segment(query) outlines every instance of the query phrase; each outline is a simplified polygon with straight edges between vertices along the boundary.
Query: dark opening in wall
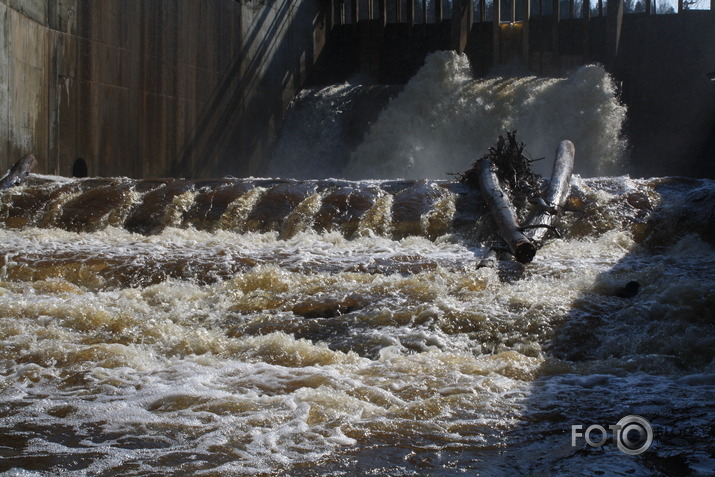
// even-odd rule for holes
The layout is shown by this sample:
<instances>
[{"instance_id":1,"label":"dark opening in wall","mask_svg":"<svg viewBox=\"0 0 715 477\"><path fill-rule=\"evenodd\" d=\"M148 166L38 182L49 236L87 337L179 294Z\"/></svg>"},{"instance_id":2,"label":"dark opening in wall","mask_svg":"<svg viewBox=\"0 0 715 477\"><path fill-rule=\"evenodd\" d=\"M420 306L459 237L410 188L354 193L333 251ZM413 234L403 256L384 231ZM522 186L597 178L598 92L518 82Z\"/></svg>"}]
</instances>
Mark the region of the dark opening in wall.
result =
<instances>
[{"instance_id":1,"label":"dark opening in wall","mask_svg":"<svg viewBox=\"0 0 715 477\"><path fill-rule=\"evenodd\" d=\"M88 169L86 161L81 158L77 158L72 167L72 173L73 177L83 178L88 176Z\"/></svg>"}]
</instances>

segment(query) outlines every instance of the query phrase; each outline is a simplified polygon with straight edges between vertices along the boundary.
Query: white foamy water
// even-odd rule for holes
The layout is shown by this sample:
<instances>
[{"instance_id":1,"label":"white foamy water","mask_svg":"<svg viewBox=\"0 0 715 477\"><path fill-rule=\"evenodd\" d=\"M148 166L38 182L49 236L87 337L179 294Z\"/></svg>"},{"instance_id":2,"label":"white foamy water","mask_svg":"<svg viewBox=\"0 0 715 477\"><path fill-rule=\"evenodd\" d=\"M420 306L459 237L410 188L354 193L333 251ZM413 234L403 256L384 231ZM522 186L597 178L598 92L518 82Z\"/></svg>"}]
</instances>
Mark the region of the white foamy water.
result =
<instances>
[{"instance_id":1,"label":"white foamy water","mask_svg":"<svg viewBox=\"0 0 715 477\"><path fill-rule=\"evenodd\" d=\"M97 232L71 232L50 228L0 229L3 263L0 285L0 471L10 475L228 475L445 474L481 473L490 475L589 472L632 475L666 474L673 465L707 476L714 464L708 450L715 389L713 317L715 313L715 249L676 219L664 218L660 230L673 221L680 229L667 240L654 243L614 221L623 208L649 190L654 204L665 212L675 208L690 194L687 183L675 182L670 196L645 188L643 180L605 179L578 181L577 195L595 200L593 223L586 236L577 233L589 216L570 211L564 218L566 238L548 242L528 267L505 261L495 268L476 268L484 249L463 237L447 234L433 240L414 235L398 240L372 232L349 239L337 232L319 234L307 229L283 240L278 234L166 228L158 235L144 236L111 226ZM630 413L646 416L659 433L652 450L634 459L609 443L601 449L571 445L571 425L612 424ZM619 298L616 291L632 279L642 284L636 297ZM714 189L702 180L692 186L695 192ZM150 284L129 276L154 276ZM213 279L206 278L203 269L217 272Z\"/></svg>"},{"instance_id":2,"label":"white foamy water","mask_svg":"<svg viewBox=\"0 0 715 477\"><path fill-rule=\"evenodd\" d=\"M517 131L517 138L527 145L527 150L534 159L546 157L545 166L534 165L541 173L548 174L556 146L562 139L569 139L577 146L576 172L587 176L619 173L626 143L621 136L621 129L627 109L618 102L612 80L602 67L594 65L580 67L565 78L511 77L495 77L474 80L466 56L450 51L430 54L422 68L405 87L404 92L390 103L373 126L364 141L353 154L345 172L350 178L391 177L416 178L420 177L443 178L446 174L464 171L507 131Z\"/></svg>"},{"instance_id":3,"label":"white foamy water","mask_svg":"<svg viewBox=\"0 0 715 477\"><path fill-rule=\"evenodd\" d=\"M353 179L428 178L441 179L466 170L507 132L517 130L517 139L527 145L526 150L533 159L546 158L534 164L535 171L549 175L555 149L561 140L569 138L576 146L576 173L587 176L620 174L624 168L626 141L621 132L627 109L619 102L613 80L600 65L581 66L563 78L545 78L533 76L473 78L467 56L444 50L428 56L424 65L397 96L383 109L361 143L355 148L346 163L344 157L350 149L345 137L355 133L350 102L364 91L358 86L346 84L302 92L290 112L284 132L268 169L270 174L301 178L347 177Z\"/></svg>"},{"instance_id":4,"label":"white foamy water","mask_svg":"<svg viewBox=\"0 0 715 477\"><path fill-rule=\"evenodd\" d=\"M359 91L359 86L346 83L315 90L305 90L300 92L294 100L287 119L289 126L283 130L266 172L267 176L307 179L334 177L340 177L339 171L344 165L345 157L348 153L344 135L346 116L351 107L351 100Z\"/></svg>"},{"instance_id":5,"label":"white foamy water","mask_svg":"<svg viewBox=\"0 0 715 477\"><path fill-rule=\"evenodd\" d=\"M228 180L217 181L45 180L3 192L0 204L0 413L0 475L209 475L610 475L713 475L712 424L715 413L715 244L712 181L667 178L636 181L626 177L574 178L571 197L557 226L563 237L547 241L527 267L505 258L492 267L478 267L494 239L473 191L436 182ZM471 79L465 57L438 52L384 112L347 166L355 177L433 176L465 170L506 129L517 129L532 155L551 157L560 139L573 139L582 172L617 169L623 144L619 135L624 110L616 101L610 80L599 66L583 67L565 79L515 78ZM603 447L589 447L582 438L572 445L571 426L611 425L628 415L643 415L655 429L652 448L636 457L621 453L611 435ZM335 126L349 103L349 86L317 92L324 110L334 95L336 111L322 111L311 134L293 135L284 150L304 135L320 145L319 176L344 176L343 166L329 167L342 138ZM633 280L641 286L633 296L623 296L624 286ZM305 173L308 163L297 162L291 170Z\"/></svg>"},{"instance_id":6,"label":"white foamy water","mask_svg":"<svg viewBox=\"0 0 715 477\"><path fill-rule=\"evenodd\" d=\"M621 131L626 115L626 107L619 101L612 78L601 65L582 66L562 78L492 76L474 80L467 56L450 51L439 51L428 56L424 65L397 96L384 106L387 90L381 95L372 95L380 86L361 86L347 83L303 91L293 102L276 149L266 171L269 175L302 179L341 177L352 179L444 179L466 170L507 132L517 130L517 139L527 145L526 151L533 159L546 158L534 164L534 170L545 175L550 174L555 149L564 138L576 144L576 173L586 176L621 174L624 168L627 142ZM372 124L363 122L366 109L377 115ZM365 132L364 140L357 145L350 143L350 137ZM356 99L361 103L357 110L352 104Z\"/></svg>"}]
</instances>

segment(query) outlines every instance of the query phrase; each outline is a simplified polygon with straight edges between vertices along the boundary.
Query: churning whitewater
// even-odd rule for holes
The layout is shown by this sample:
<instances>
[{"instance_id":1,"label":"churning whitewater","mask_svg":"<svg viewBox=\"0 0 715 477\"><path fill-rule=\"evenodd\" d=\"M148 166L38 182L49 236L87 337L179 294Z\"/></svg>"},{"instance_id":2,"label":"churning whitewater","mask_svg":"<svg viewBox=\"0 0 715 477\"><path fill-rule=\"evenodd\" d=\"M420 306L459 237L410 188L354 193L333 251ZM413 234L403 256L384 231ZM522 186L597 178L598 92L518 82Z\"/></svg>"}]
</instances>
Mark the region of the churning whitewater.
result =
<instances>
[{"instance_id":1,"label":"churning whitewater","mask_svg":"<svg viewBox=\"0 0 715 477\"><path fill-rule=\"evenodd\" d=\"M557 227L561 236L548 239L528 267L506 259L489 268L479 265L497 237L478 192L446 180L291 180L287 179L139 180L124 178L69 179L32 175L26 183L1 193L0 224L0 474L21 476L198 475L569 475L707 475L715 472L712 444L715 391L715 182L706 179L605 177L573 178L570 197ZM562 130L571 132L583 170L609 170L622 160L620 125L624 111L613 99L610 81L599 67L585 67L567 79L501 79L484 88L467 77L463 58L438 53L375 122L364 143L344 162L345 171L379 170L379 174L438 177L446 171L459 171L484 150L506 124L517 129L532 153L551 159ZM611 426L630 414L645 417L654 430L651 448L635 457L621 451L612 435L599 447L591 447L571 426ZM415 99L417 85L444 91L443 124L422 114L411 124L397 119ZM577 117L542 114L566 89ZM530 143L531 127L552 130L554 137ZM542 105L524 117L513 109L522 102ZM457 141L468 130L487 145ZM314 118L339 117L337 111L312 111ZM459 161L439 154L470 150ZM638 293L623 293L626 283L638 282ZM427 144L428 135L444 144Z\"/></svg>"},{"instance_id":2,"label":"churning whitewater","mask_svg":"<svg viewBox=\"0 0 715 477\"><path fill-rule=\"evenodd\" d=\"M422 178L448 178L449 174L464 171L493 144L497 135L516 130L533 159L547 158L534 164L535 170L548 176L554 149L562 139L569 139L577 145L576 172L586 176L619 174L623 171L627 143L621 132L627 109L618 100L614 82L601 65L587 65L574 70L566 78L542 78L534 76L492 76L485 79L473 79L467 56L444 50L428 56L423 67L374 119L364 111L370 99L378 110L394 88L375 94L375 86L361 86L348 83L301 92L288 115L288 131L281 139L268 173L274 175L289 173L291 177L306 179L345 177L353 179ZM365 134L364 141L352 148L351 138Z\"/></svg>"}]
</instances>

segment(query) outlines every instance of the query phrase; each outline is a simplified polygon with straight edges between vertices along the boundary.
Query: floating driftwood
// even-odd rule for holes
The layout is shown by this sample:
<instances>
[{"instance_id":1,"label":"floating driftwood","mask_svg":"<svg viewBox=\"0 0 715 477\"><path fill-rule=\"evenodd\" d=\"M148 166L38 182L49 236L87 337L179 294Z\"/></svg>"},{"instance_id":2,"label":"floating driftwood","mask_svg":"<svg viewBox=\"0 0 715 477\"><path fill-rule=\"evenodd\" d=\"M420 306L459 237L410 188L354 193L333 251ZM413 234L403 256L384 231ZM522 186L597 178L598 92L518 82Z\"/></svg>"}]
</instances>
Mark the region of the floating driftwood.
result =
<instances>
[{"instance_id":1,"label":"floating driftwood","mask_svg":"<svg viewBox=\"0 0 715 477\"><path fill-rule=\"evenodd\" d=\"M20 184L30 173L32 169L37 163L33 154L27 154L13 165L8 174L0 180L0 190L4 190Z\"/></svg>"},{"instance_id":2,"label":"floating driftwood","mask_svg":"<svg viewBox=\"0 0 715 477\"><path fill-rule=\"evenodd\" d=\"M479 189L496 224L501 237L516 260L522 263L529 263L535 255L538 244L542 242L547 232L554 229L553 223L566 199L570 189L570 180L573 168L574 152L574 145L568 140L562 141L558 148L551 180L545 197L540 196L539 177L531 172L530 167L531 160L524 155L524 144L517 143L515 131L507 133L506 139L500 136L496 146L490 148L487 154L475 162L472 168L461 175L460 180L468 185ZM526 204L527 200L536 210L523 226L519 225L518 216L514 202Z\"/></svg>"},{"instance_id":3,"label":"floating driftwood","mask_svg":"<svg viewBox=\"0 0 715 477\"><path fill-rule=\"evenodd\" d=\"M501 236L516 259L522 263L527 263L532 260L536 252L536 246L522 233L517 221L516 214L510 199L500 185L495 164L490 158L484 158L478 162L479 171L478 182L481 193L496 223Z\"/></svg>"},{"instance_id":4,"label":"floating driftwood","mask_svg":"<svg viewBox=\"0 0 715 477\"><path fill-rule=\"evenodd\" d=\"M564 139L559 145L556 152L556 157L549 186L543 201L544 205L538 208L536 212L527 221L523 228L525 236L530 240L536 242L541 242L548 231L553 230L553 224L567 199L570 191L570 183L574 164L575 148L572 142Z\"/></svg>"}]
</instances>

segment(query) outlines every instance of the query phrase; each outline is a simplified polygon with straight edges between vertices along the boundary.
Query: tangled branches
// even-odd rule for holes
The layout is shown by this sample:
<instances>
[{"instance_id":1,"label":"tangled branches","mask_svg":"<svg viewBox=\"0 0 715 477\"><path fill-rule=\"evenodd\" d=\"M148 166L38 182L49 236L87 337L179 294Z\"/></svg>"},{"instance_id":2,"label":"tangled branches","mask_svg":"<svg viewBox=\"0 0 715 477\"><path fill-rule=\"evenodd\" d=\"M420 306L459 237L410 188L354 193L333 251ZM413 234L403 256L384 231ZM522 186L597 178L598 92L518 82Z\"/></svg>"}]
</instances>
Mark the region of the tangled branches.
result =
<instances>
[{"instance_id":1,"label":"tangled branches","mask_svg":"<svg viewBox=\"0 0 715 477\"><path fill-rule=\"evenodd\" d=\"M538 196L540 176L532 172L530 166L533 161L524 155L525 144L517 142L516 131L506 132L506 138L500 135L496 146L492 146L484 156L476 161L471 168L458 176L460 181L472 188L478 188L478 164L483 159L491 159L497 169L496 173L501 185L507 192L515 203Z\"/></svg>"}]
</instances>

